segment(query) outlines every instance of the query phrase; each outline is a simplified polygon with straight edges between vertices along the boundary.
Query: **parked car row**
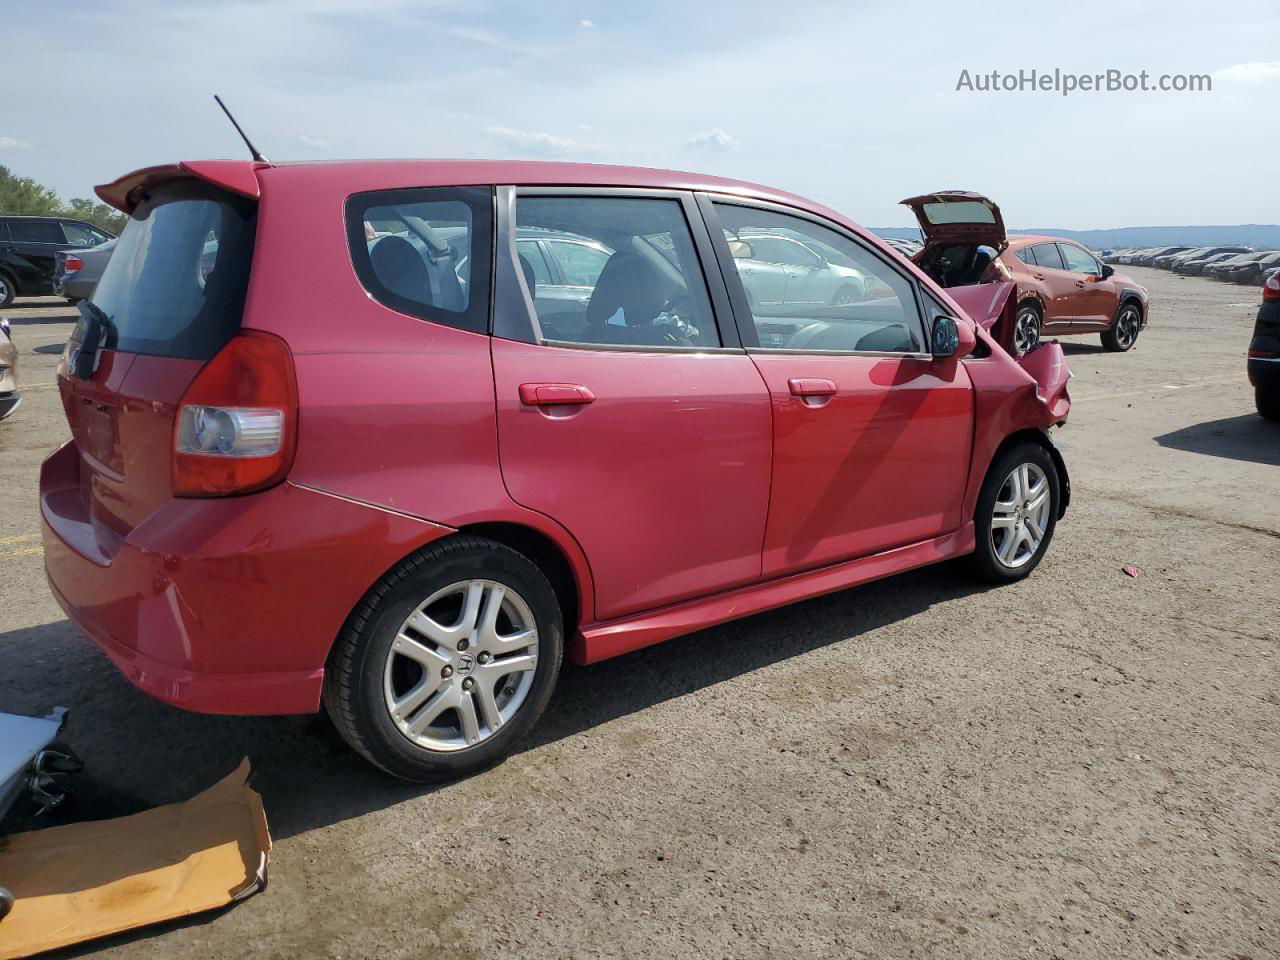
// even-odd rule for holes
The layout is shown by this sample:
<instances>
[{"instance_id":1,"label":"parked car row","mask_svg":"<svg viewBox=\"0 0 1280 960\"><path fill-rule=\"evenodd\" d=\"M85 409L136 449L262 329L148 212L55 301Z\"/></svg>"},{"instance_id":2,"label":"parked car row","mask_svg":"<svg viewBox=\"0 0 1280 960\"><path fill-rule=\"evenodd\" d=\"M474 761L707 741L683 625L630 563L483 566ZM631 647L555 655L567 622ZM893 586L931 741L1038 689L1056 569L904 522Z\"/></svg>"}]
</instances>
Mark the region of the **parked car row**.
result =
<instances>
[{"instance_id":1,"label":"parked car row","mask_svg":"<svg viewBox=\"0 0 1280 960\"><path fill-rule=\"evenodd\" d=\"M1220 280L1244 284L1262 285L1280 270L1280 251L1274 250L1255 251L1251 247L1226 245L1193 247L1179 246L1118 250L1102 257L1107 263L1149 266L1168 270L1185 275L1201 275Z\"/></svg>"}]
</instances>

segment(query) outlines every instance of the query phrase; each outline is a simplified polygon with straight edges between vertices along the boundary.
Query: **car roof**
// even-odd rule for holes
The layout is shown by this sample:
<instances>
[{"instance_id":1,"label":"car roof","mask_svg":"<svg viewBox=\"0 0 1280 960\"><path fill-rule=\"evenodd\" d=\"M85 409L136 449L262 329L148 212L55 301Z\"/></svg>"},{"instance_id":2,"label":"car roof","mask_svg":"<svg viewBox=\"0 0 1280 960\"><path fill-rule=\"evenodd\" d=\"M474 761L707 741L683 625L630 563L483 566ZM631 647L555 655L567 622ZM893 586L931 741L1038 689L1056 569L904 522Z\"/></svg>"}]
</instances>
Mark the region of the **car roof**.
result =
<instances>
[{"instance_id":1,"label":"car roof","mask_svg":"<svg viewBox=\"0 0 1280 960\"><path fill-rule=\"evenodd\" d=\"M339 186L348 193L410 187L481 186L489 185L611 187L724 193L802 208L849 222L847 217L806 198L759 184L691 172L608 164L482 159L362 159L273 163L224 160L189 161L140 169L94 189L101 199L129 213L145 184L181 176L194 176L255 199L266 185L278 179L300 180L320 185Z\"/></svg>"},{"instance_id":2,"label":"car roof","mask_svg":"<svg viewBox=\"0 0 1280 960\"><path fill-rule=\"evenodd\" d=\"M1078 242L1068 238L1040 235L1010 235L1009 240L1009 248L1013 249L1041 243L1063 242L1079 246L1084 246Z\"/></svg>"}]
</instances>

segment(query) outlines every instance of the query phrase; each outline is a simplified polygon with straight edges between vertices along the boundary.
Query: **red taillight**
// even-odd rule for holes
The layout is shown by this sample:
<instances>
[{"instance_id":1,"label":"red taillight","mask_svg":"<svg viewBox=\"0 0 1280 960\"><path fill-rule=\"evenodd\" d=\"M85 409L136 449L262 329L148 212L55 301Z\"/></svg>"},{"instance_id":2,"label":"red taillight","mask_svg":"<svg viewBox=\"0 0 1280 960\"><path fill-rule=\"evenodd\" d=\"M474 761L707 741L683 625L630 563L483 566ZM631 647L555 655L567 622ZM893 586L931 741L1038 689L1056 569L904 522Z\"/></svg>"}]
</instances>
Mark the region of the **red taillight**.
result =
<instances>
[{"instance_id":1,"label":"red taillight","mask_svg":"<svg viewBox=\"0 0 1280 960\"><path fill-rule=\"evenodd\" d=\"M71 273L76 272L82 269L84 265L82 259L76 256L65 256L64 263L64 273Z\"/></svg>"},{"instance_id":2,"label":"red taillight","mask_svg":"<svg viewBox=\"0 0 1280 960\"><path fill-rule=\"evenodd\" d=\"M243 331L232 338L198 374L181 399L175 420L171 485L175 496L208 497L247 493L263 489L281 481L291 467L297 438L297 392L292 357L283 339L258 331Z\"/></svg>"},{"instance_id":3,"label":"red taillight","mask_svg":"<svg viewBox=\"0 0 1280 960\"><path fill-rule=\"evenodd\" d=\"M1280 300L1280 274L1270 276L1264 285L1263 290L1263 301L1269 301Z\"/></svg>"}]
</instances>

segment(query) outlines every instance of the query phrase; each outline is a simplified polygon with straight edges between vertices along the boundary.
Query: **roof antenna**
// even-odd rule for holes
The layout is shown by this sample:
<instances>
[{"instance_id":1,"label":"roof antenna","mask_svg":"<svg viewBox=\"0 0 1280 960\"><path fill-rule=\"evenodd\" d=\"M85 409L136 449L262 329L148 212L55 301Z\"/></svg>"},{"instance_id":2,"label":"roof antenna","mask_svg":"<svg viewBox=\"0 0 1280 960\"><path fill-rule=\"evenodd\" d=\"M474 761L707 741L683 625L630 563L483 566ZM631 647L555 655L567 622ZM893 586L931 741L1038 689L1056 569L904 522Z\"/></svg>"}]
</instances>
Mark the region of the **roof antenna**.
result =
<instances>
[{"instance_id":1,"label":"roof antenna","mask_svg":"<svg viewBox=\"0 0 1280 960\"><path fill-rule=\"evenodd\" d=\"M214 94L214 98L244 141L249 150L254 161L264 163L270 162L253 144L238 123L218 94Z\"/></svg>"}]
</instances>

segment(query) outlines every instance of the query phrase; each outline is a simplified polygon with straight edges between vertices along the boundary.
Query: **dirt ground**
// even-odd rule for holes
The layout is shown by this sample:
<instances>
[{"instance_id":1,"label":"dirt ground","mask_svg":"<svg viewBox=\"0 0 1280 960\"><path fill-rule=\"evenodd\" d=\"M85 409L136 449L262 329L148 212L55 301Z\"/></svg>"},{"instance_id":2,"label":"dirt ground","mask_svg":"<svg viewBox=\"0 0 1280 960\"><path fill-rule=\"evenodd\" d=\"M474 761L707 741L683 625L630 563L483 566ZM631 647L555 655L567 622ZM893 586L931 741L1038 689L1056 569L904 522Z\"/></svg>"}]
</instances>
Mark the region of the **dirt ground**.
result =
<instances>
[{"instance_id":1,"label":"dirt ground","mask_svg":"<svg viewBox=\"0 0 1280 960\"><path fill-rule=\"evenodd\" d=\"M221 719L182 713L137 694L63 618L43 582L35 488L40 458L67 435L51 376L72 321L64 304L45 300L10 309L27 401L0 430L0 710L40 713L57 704L72 708L69 739L89 761L77 800L50 822L117 815L188 797L250 756L276 841L268 891L218 915L100 944L107 957L557 957L980 958L1280 957L1280 428L1255 416L1243 360L1260 291L1133 267L1154 298L1152 322L1129 355L1104 354L1094 337L1068 340L1074 408L1060 437L1072 476L1074 501L1042 566L1024 584L980 590L947 567L919 572L711 630L565 676L544 723L520 753L489 773L431 789L390 782L351 755L321 718Z\"/></svg>"}]
</instances>

